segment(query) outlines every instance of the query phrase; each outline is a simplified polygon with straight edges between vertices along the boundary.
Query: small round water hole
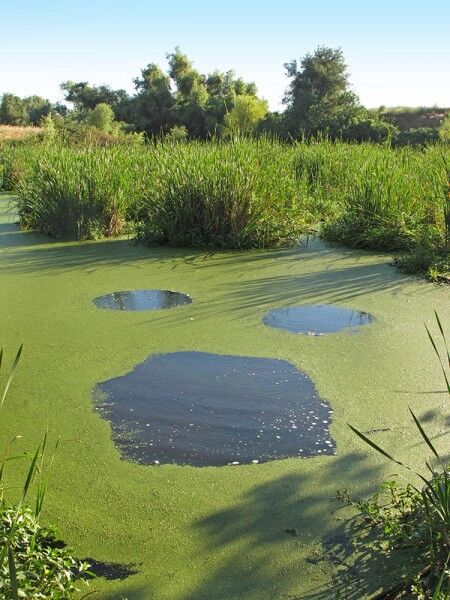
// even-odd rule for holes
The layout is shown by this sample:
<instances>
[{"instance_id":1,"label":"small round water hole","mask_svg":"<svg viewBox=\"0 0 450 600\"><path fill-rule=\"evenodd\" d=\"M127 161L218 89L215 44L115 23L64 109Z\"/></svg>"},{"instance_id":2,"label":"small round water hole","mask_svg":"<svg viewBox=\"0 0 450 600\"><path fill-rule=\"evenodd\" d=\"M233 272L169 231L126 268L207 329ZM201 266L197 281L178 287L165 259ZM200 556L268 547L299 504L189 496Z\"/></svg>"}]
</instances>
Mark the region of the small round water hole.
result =
<instances>
[{"instance_id":1,"label":"small round water hole","mask_svg":"<svg viewBox=\"0 0 450 600\"><path fill-rule=\"evenodd\" d=\"M192 302L192 298L186 294L169 290L159 290L155 289L149 290L140 289L136 290L114 292L94 299L95 305L99 308L112 310L133 311L143 311L167 309L188 304Z\"/></svg>"},{"instance_id":2,"label":"small round water hole","mask_svg":"<svg viewBox=\"0 0 450 600\"><path fill-rule=\"evenodd\" d=\"M210 354L199 352L177 352L153 355L126 374L98 384L95 391L96 406L102 416L110 421L114 441L126 458L145 464L173 463L198 466L255 463L290 457L309 457L335 453L335 444L329 433L332 412L329 404L319 396L312 381L292 364L283 360Z\"/></svg>"},{"instance_id":3,"label":"small round water hole","mask_svg":"<svg viewBox=\"0 0 450 600\"><path fill-rule=\"evenodd\" d=\"M288 332L309 335L320 335L337 332L349 328L357 332L357 328L372 323L374 319L369 313L348 308L329 304L321 305L304 305L278 308L270 310L263 318L263 323L268 326L289 331Z\"/></svg>"}]
</instances>

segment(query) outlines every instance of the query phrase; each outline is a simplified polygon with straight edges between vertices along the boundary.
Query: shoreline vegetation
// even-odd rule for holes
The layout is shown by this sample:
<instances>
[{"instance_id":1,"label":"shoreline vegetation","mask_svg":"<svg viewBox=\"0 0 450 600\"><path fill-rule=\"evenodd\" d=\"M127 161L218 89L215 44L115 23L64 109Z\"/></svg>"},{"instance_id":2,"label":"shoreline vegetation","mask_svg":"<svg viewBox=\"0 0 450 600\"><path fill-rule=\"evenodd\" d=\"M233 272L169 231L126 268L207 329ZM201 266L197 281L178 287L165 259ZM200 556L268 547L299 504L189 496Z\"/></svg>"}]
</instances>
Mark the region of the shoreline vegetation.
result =
<instances>
[{"instance_id":1,"label":"shoreline vegetation","mask_svg":"<svg viewBox=\"0 0 450 600\"><path fill-rule=\"evenodd\" d=\"M3 145L0 151L0 188L15 194L21 227L62 239L94 239L130 233L147 245L157 245L246 249L294 245L301 234L319 226L321 238L329 242L357 248L395 253L394 263L405 272L423 274L435 281L449 281L450 195L450 149L442 145L430 145L423 149L411 147L397 148L372 143L354 144L329 140L285 143L267 138L251 139L237 137L231 140L183 141L164 140L152 143L101 145L92 143L70 144L54 139L31 139Z\"/></svg>"}]
</instances>

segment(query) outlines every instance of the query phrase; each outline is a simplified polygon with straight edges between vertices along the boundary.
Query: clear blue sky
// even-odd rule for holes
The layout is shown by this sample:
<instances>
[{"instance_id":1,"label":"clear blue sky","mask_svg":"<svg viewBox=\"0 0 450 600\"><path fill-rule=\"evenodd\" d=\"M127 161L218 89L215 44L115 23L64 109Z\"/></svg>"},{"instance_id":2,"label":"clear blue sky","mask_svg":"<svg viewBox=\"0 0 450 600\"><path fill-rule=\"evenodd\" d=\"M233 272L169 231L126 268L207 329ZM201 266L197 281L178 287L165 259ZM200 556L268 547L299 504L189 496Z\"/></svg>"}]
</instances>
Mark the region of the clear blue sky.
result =
<instances>
[{"instance_id":1,"label":"clear blue sky","mask_svg":"<svg viewBox=\"0 0 450 600\"><path fill-rule=\"evenodd\" d=\"M147 63L156 62L166 68L165 54L179 45L201 72L232 69L247 80L255 81L262 96L268 99L272 109L279 108L286 83L283 64L323 45L342 48L350 71L352 87L366 106L391 105L450 105L450 0L309 0L53 0L0 0L0 93L12 92L22 96L36 94L55 100L61 98L59 83L65 80L84 81L99 84L105 83L132 91L132 80Z\"/></svg>"}]
</instances>

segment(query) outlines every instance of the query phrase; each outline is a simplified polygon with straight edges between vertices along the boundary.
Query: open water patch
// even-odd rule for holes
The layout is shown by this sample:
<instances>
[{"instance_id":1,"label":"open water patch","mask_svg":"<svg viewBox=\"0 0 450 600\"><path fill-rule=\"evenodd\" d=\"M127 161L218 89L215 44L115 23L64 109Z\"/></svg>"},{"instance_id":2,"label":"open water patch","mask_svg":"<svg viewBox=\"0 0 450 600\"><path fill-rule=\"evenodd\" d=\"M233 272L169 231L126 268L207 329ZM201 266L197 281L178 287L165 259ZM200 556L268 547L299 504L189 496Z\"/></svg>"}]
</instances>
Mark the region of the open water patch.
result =
<instances>
[{"instance_id":1,"label":"open water patch","mask_svg":"<svg viewBox=\"0 0 450 600\"><path fill-rule=\"evenodd\" d=\"M366 312L330 304L322 304L320 305L304 305L276 308L269 311L263 318L263 323L268 326L275 328L282 329L294 333L308 335L320 335L337 332L346 329L357 331L359 327L367 325L373 322L374 317Z\"/></svg>"},{"instance_id":2,"label":"open water patch","mask_svg":"<svg viewBox=\"0 0 450 600\"><path fill-rule=\"evenodd\" d=\"M283 360L211 354L199 352L175 352L153 355L126 374L98 384L95 390L96 407L111 424L114 441L125 458L144 464L158 464L169 463L200 466L215 466L262 462L290 457L309 457L335 453L335 443L329 433L332 411L329 404L319 396L312 381L292 364Z\"/></svg>"},{"instance_id":3,"label":"open water patch","mask_svg":"<svg viewBox=\"0 0 450 600\"><path fill-rule=\"evenodd\" d=\"M192 299L189 295L179 292L168 290L149 289L151 290L139 289L138 290L120 291L101 296L94 299L95 305L100 308L113 310L132 311L143 311L167 309L192 303Z\"/></svg>"}]
</instances>

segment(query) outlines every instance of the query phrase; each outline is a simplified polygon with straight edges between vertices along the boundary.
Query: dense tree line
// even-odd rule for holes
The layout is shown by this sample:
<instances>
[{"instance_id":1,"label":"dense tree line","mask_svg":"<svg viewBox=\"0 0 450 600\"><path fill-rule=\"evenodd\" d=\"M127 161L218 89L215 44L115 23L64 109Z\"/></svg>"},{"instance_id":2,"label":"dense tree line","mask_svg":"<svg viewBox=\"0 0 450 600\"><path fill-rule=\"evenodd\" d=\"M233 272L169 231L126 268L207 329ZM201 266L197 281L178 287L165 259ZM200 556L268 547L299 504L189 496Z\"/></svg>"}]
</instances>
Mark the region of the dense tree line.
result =
<instances>
[{"instance_id":1,"label":"dense tree line","mask_svg":"<svg viewBox=\"0 0 450 600\"><path fill-rule=\"evenodd\" d=\"M284 112L269 112L266 100L258 97L256 85L236 77L232 71L203 74L196 70L188 57L177 48L167 56L168 68L167 74L154 63L148 64L134 80L135 93L131 94L122 89L115 90L106 85L92 86L85 82L67 81L61 84L65 101L74 107L69 110L66 104L51 104L48 100L35 96L22 99L12 94L4 94L0 106L0 123L15 125L35 125L52 119L69 127L83 124L99 129L107 134L129 131L142 132L148 137L168 135L178 139L192 138L205 139L212 136L253 135L270 134L282 139L297 139L321 136L350 141L383 141L395 135L396 128L375 111L364 108L355 93L350 89L347 66L341 50L320 46L314 53L305 55L299 63L295 60L284 65L289 82L283 101L286 108Z\"/></svg>"}]
</instances>

